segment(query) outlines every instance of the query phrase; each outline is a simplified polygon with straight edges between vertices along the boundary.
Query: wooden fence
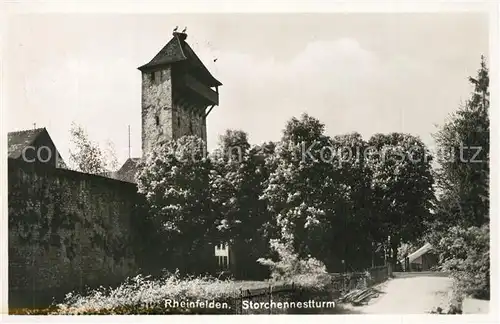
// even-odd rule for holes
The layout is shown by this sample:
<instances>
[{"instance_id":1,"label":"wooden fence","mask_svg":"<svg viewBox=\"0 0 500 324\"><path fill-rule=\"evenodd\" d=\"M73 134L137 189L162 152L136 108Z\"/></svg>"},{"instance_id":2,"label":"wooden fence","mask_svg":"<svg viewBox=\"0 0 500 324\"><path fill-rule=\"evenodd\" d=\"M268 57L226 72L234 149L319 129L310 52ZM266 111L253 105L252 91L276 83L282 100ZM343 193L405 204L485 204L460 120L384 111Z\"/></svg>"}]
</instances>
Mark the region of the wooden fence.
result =
<instances>
[{"instance_id":1,"label":"wooden fence","mask_svg":"<svg viewBox=\"0 0 500 324\"><path fill-rule=\"evenodd\" d=\"M265 308L264 306L257 308L257 304L268 303L270 307L272 302L282 302L296 300L297 294L300 289L293 284L276 285L258 289L246 290L240 290L239 296L235 296L234 303L234 309L237 314L272 314L285 313L274 307Z\"/></svg>"},{"instance_id":2,"label":"wooden fence","mask_svg":"<svg viewBox=\"0 0 500 324\"><path fill-rule=\"evenodd\" d=\"M319 301L335 301L344 294L354 289L362 289L382 282L386 280L392 275L390 267L386 266L380 266L369 269L365 272L361 272L341 274L331 274L331 281L327 288L323 290L304 289L294 284L273 285L263 288L248 290L240 290L239 294L233 298L231 308L235 314L274 314L297 313L315 313L320 312L327 313L334 310L302 309L281 307L271 307L275 305L297 302L306 302L310 300Z\"/></svg>"}]
</instances>

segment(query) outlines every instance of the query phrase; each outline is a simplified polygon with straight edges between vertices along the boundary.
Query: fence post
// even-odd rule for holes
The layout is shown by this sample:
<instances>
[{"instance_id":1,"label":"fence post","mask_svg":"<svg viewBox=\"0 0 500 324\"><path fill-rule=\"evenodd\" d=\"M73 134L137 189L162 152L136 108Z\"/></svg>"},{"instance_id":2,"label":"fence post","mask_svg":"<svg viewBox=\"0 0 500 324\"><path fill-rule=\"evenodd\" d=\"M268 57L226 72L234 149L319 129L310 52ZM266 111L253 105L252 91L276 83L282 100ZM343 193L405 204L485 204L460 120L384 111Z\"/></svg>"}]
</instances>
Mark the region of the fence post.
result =
<instances>
[{"instance_id":1,"label":"fence post","mask_svg":"<svg viewBox=\"0 0 500 324\"><path fill-rule=\"evenodd\" d=\"M272 309L271 305L272 297L272 286L270 283L269 288L269 314L272 314Z\"/></svg>"},{"instance_id":2,"label":"fence post","mask_svg":"<svg viewBox=\"0 0 500 324\"><path fill-rule=\"evenodd\" d=\"M240 289L240 299L239 297L240 301L239 306L238 306L236 311L240 313L238 314L243 314L243 291L241 287Z\"/></svg>"}]
</instances>

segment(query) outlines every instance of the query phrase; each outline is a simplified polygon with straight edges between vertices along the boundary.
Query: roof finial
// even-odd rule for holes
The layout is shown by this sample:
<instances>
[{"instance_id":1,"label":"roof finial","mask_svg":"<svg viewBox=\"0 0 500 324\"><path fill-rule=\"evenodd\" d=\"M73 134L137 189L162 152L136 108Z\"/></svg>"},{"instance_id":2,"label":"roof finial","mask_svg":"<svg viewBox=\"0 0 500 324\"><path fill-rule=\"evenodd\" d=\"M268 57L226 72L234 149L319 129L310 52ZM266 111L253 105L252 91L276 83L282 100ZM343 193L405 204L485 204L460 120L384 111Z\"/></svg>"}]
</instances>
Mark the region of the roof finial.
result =
<instances>
[{"instance_id":1,"label":"roof finial","mask_svg":"<svg viewBox=\"0 0 500 324\"><path fill-rule=\"evenodd\" d=\"M131 157L131 140L130 142L131 132L130 125L128 125L128 148L129 160Z\"/></svg>"},{"instance_id":2,"label":"roof finial","mask_svg":"<svg viewBox=\"0 0 500 324\"><path fill-rule=\"evenodd\" d=\"M177 32L178 28L178 26L176 26L173 30L173 32Z\"/></svg>"},{"instance_id":3,"label":"roof finial","mask_svg":"<svg viewBox=\"0 0 500 324\"><path fill-rule=\"evenodd\" d=\"M187 29L187 27L185 27L182 31L182 33L186 33Z\"/></svg>"}]
</instances>

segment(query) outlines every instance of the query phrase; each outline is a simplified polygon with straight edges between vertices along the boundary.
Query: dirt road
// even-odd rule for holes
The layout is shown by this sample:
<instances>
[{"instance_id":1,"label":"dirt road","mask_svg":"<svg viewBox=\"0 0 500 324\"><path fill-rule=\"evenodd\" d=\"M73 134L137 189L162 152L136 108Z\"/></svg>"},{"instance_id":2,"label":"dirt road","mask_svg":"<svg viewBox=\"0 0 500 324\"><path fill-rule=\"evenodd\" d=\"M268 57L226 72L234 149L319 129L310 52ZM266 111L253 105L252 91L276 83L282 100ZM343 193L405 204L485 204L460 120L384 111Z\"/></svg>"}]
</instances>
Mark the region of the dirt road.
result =
<instances>
[{"instance_id":1,"label":"dirt road","mask_svg":"<svg viewBox=\"0 0 500 324\"><path fill-rule=\"evenodd\" d=\"M349 308L353 313L372 314L426 314L440 306L444 310L448 310L450 300L452 296L452 279L447 277L415 273L417 274L406 274L402 276L394 278L376 287L380 292L379 297L371 299L368 305L358 306L350 306Z\"/></svg>"}]
</instances>

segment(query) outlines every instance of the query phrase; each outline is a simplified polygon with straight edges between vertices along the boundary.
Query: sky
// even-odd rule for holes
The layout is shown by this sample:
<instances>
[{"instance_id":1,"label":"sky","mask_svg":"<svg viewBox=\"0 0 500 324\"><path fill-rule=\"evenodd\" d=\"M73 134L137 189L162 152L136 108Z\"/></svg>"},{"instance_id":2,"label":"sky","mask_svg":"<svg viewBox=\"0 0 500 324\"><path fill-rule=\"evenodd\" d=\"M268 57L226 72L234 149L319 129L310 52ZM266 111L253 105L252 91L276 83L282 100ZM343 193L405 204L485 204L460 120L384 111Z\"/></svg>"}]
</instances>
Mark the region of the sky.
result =
<instances>
[{"instance_id":1,"label":"sky","mask_svg":"<svg viewBox=\"0 0 500 324\"><path fill-rule=\"evenodd\" d=\"M375 133L404 132L419 136L432 149L434 145L431 134L468 98L471 90L467 78L476 74L482 54L488 55L488 15L478 13L420 13L230 14L67 14L38 14L11 16L6 36L5 73L7 127L9 131L46 127L63 157L68 159L69 131L72 122L82 125L92 139L104 147L108 141L114 144L120 166L128 156L128 128L130 124L132 157L141 156L141 73L136 68L149 62L171 38L174 26L187 27L188 42L214 76L224 84L219 88L220 105L212 110L207 120L208 148L213 149L225 129L240 129L246 131L252 144L279 139L286 121L305 112L323 122L329 136L357 132L367 140Z\"/></svg>"}]
</instances>

